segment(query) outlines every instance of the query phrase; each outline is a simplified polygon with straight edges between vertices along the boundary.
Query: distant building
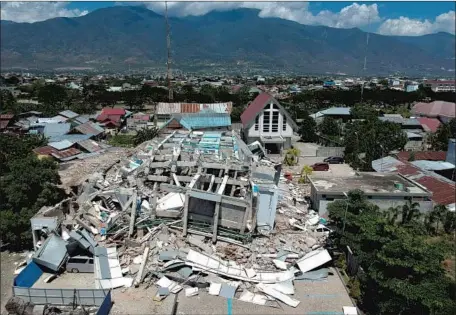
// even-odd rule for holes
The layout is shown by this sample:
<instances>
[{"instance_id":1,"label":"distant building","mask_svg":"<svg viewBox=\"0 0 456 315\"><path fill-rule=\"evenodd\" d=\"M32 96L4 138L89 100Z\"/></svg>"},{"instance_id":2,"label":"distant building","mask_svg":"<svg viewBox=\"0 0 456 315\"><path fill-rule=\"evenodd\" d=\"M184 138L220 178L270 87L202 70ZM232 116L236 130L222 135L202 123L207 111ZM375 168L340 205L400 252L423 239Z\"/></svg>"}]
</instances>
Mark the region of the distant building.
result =
<instances>
[{"instance_id":1,"label":"distant building","mask_svg":"<svg viewBox=\"0 0 456 315\"><path fill-rule=\"evenodd\" d=\"M455 86L455 80L427 80L423 82L423 86L429 88L431 88L432 91L437 92L454 92L456 91Z\"/></svg>"},{"instance_id":2,"label":"distant building","mask_svg":"<svg viewBox=\"0 0 456 315\"><path fill-rule=\"evenodd\" d=\"M419 84L416 82L407 82L405 85L405 91L408 92L414 92L418 90L419 88Z\"/></svg>"},{"instance_id":3,"label":"distant building","mask_svg":"<svg viewBox=\"0 0 456 315\"><path fill-rule=\"evenodd\" d=\"M291 140L293 133L298 127L289 114L280 104L277 100L267 93L262 93L255 98L248 106L242 114L241 119L243 126L243 132L247 145L255 141L259 141L264 145L267 150L274 152L280 152L291 147Z\"/></svg>"},{"instance_id":4,"label":"distant building","mask_svg":"<svg viewBox=\"0 0 456 315\"><path fill-rule=\"evenodd\" d=\"M351 108L349 107L332 107L325 110L317 112L317 113L310 115L311 117L315 119L317 123L318 123L322 122L325 117L330 117L336 119L342 119L343 121L347 121L352 118L351 113Z\"/></svg>"}]
</instances>

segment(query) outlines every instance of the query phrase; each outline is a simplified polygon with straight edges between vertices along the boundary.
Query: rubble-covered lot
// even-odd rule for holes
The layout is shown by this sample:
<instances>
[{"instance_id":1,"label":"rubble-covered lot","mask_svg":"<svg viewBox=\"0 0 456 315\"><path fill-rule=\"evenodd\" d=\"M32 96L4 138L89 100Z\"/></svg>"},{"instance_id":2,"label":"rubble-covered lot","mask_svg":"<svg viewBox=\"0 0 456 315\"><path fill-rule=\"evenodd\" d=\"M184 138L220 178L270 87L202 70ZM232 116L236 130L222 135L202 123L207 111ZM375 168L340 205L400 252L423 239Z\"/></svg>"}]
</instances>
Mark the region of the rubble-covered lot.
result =
<instances>
[{"instance_id":1,"label":"rubble-covered lot","mask_svg":"<svg viewBox=\"0 0 456 315\"><path fill-rule=\"evenodd\" d=\"M308 193L308 187L290 181L282 176L280 164L256 157L234 132L181 132L164 130L157 138L110 162L105 158L98 162L92 160L90 177L82 171L77 180L61 178L74 195L53 207L43 208L31 221L35 250L31 260L45 272L33 285L34 288L91 289L113 290L113 313L122 314L171 313L177 297L178 313L277 313L279 309L287 313L299 313L323 311L341 312L343 307L352 304L339 278L330 267L332 258L324 247L329 231L324 225L326 221L309 208L304 198ZM75 166L71 166L67 175L75 173ZM89 265L92 272L82 273ZM48 279L50 273L58 276L54 279Z\"/></svg>"}]
</instances>

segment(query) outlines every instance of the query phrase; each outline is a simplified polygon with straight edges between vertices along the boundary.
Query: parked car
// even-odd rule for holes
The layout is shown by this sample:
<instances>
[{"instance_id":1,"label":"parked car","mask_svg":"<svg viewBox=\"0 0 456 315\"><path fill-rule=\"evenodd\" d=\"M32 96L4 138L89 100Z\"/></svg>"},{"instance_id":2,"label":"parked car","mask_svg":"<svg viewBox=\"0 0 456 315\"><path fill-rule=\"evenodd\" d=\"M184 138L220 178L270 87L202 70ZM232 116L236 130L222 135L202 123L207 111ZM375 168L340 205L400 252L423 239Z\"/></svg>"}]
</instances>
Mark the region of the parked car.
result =
<instances>
[{"instance_id":1,"label":"parked car","mask_svg":"<svg viewBox=\"0 0 456 315\"><path fill-rule=\"evenodd\" d=\"M314 171L328 171L329 169L329 164L327 163L316 163L311 166L311 167L313 170Z\"/></svg>"},{"instance_id":2,"label":"parked car","mask_svg":"<svg viewBox=\"0 0 456 315\"><path fill-rule=\"evenodd\" d=\"M342 164L344 163L344 159L341 157L329 157L323 160L323 161L328 163L331 164Z\"/></svg>"},{"instance_id":3,"label":"parked car","mask_svg":"<svg viewBox=\"0 0 456 315\"><path fill-rule=\"evenodd\" d=\"M332 231L331 229L324 225L320 224L319 223L315 230L315 232L320 233L320 234L328 236Z\"/></svg>"},{"instance_id":4,"label":"parked car","mask_svg":"<svg viewBox=\"0 0 456 315\"><path fill-rule=\"evenodd\" d=\"M83 256L75 256L69 258L67 263L66 265L66 269L68 272L77 273L93 273L94 271L94 261L93 257Z\"/></svg>"}]
</instances>

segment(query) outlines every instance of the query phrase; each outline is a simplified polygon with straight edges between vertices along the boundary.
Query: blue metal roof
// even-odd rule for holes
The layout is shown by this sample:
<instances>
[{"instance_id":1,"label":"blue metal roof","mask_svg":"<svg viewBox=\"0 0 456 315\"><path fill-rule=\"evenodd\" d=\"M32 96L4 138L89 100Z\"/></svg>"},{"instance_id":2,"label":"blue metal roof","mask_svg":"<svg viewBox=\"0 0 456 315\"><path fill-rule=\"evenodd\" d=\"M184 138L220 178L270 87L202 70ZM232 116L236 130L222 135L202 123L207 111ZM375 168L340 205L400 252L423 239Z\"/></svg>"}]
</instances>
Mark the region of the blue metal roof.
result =
<instances>
[{"instance_id":1,"label":"blue metal roof","mask_svg":"<svg viewBox=\"0 0 456 315\"><path fill-rule=\"evenodd\" d=\"M199 113L200 114L194 114L182 115L180 118L180 124L189 130L203 129L207 128L226 127L231 126L231 118L228 114L208 113L203 114Z\"/></svg>"},{"instance_id":2,"label":"blue metal roof","mask_svg":"<svg viewBox=\"0 0 456 315\"><path fill-rule=\"evenodd\" d=\"M47 137L53 137L57 136L64 135L70 131L71 125L70 123L46 123L44 129L44 135Z\"/></svg>"},{"instance_id":3,"label":"blue metal roof","mask_svg":"<svg viewBox=\"0 0 456 315\"><path fill-rule=\"evenodd\" d=\"M412 164L423 170L433 170L431 171L437 170L441 170L452 169L456 167L452 163L440 161L435 161L419 160L417 161L412 161L411 164Z\"/></svg>"},{"instance_id":4,"label":"blue metal roof","mask_svg":"<svg viewBox=\"0 0 456 315\"><path fill-rule=\"evenodd\" d=\"M52 142L48 143L48 145L58 150L63 150L68 148L72 146L74 143L69 141L65 139L66 140L64 140L57 142Z\"/></svg>"},{"instance_id":5,"label":"blue metal roof","mask_svg":"<svg viewBox=\"0 0 456 315\"><path fill-rule=\"evenodd\" d=\"M59 115L66 117L70 119L72 119L80 115L70 110L64 110L66 111L59 112Z\"/></svg>"}]
</instances>

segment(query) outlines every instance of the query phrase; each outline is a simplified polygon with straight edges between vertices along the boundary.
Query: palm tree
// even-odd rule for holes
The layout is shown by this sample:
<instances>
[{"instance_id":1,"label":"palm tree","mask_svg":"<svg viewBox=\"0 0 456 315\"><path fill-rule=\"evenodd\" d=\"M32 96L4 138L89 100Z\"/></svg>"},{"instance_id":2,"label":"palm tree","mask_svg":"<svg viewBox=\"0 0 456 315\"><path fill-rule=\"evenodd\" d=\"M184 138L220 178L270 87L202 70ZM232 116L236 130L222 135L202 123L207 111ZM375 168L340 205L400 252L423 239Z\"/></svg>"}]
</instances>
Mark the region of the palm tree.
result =
<instances>
[{"instance_id":1,"label":"palm tree","mask_svg":"<svg viewBox=\"0 0 456 315\"><path fill-rule=\"evenodd\" d=\"M433 233L435 232L434 227L435 219L435 215L433 211L429 212L425 215L424 223L427 233Z\"/></svg>"},{"instance_id":2,"label":"palm tree","mask_svg":"<svg viewBox=\"0 0 456 315\"><path fill-rule=\"evenodd\" d=\"M432 211L432 215L433 214L436 220L436 231L438 234L439 230L439 224L444 221L447 210L445 206L441 205L436 205Z\"/></svg>"},{"instance_id":3,"label":"palm tree","mask_svg":"<svg viewBox=\"0 0 456 315\"><path fill-rule=\"evenodd\" d=\"M419 203L408 200L408 202L402 206L402 225L407 224L419 219L421 215L419 208Z\"/></svg>"},{"instance_id":4,"label":"palm tree","mask_svg":"<svg viewBox=\"0 0 456 315\"><path fill-rule=\"evenodd\" d=\"M390 207L385 213L385 217L388 223L393 225L396 224L398 218L401 211L401 208L398 206L394 207Z\"/></svg>"}]
</instances>

